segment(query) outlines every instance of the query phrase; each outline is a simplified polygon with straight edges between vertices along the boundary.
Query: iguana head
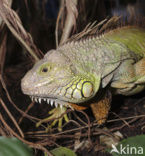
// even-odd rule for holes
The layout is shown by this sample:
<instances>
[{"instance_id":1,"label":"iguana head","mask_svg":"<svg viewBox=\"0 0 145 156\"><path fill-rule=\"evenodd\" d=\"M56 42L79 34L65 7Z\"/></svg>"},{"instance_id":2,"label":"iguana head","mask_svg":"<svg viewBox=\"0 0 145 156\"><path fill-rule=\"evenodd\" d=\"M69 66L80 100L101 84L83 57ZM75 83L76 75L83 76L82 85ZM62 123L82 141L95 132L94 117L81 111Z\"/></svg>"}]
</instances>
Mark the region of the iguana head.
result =
<instances>
[{"instance_id":1,"label":"iguana head","mask_svg":"<svg viewBox=\"0 0 145 156\"><path fill-rule=\"evenodd\" d=\"M40 102L41 102L42 99L47 101L47 102L51 104L55 103L57 106L57 103L62 105L64 104L68 106L69 104L67 103L81 103L88 100L95 95L99 87L99 82L96 88L96 83L92 76L89 76L85 74L82 74L70 60L70 59L58 51L56 50L52 50L46 54L42 60L38 61L34 66L24 77L21 82L21 86L23 93L28 95L32 97L34 99Z\"/></svg>"}]
</instances>

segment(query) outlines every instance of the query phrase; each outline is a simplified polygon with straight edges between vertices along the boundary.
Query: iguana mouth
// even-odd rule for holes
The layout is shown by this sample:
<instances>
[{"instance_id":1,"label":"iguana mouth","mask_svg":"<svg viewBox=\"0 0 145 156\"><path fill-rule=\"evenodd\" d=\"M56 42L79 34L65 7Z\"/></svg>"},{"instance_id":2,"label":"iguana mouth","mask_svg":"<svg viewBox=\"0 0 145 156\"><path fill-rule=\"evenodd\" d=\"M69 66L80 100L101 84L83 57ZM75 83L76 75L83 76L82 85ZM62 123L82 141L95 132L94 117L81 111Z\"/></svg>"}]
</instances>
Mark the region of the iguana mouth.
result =
<instances>
[{"instance_id":1,"label":"iguana mouth","mask_svg":"<svg viewBox=\"0 0 145 156\"><path fill-rule=\"evenodd\" d=\"M42 97L30 96L31 100L41 104L42 101L43 103L43 101L52 106L55 106L57 108L58 107L62 108L63 107L67 107L68 109L68 107L72 109L73 109L73 108L69 102L62 101L56 98L51 98L49 97L45 98L47 97Z\"/></svg>"}]
</instances>

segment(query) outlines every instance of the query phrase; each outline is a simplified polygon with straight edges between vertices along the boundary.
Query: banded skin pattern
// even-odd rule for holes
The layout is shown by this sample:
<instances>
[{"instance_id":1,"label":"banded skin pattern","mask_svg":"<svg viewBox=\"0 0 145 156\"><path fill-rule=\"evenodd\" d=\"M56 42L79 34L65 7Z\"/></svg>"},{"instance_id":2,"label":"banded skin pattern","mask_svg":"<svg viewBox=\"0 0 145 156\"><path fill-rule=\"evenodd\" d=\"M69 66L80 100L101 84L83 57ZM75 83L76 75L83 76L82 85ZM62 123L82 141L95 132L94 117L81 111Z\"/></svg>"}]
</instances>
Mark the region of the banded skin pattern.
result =
<instances>
[{"instance_id":1,"label":"banded skin pattern","mask_svg":"<svg viewBox=\"0 0 145 156\"><path fill-rule=\"evenodd\" d=\"M84 109L89 106L91 107L94 115L99 124L104 123L108 115L108 112L110 108L111 96L113 94L121 94L126 96L135 94L141 91L145 88L145 29L133 26L128 26L109 31L100 36L94 37L90 37L87 39L74 42L67 43L61 46L54 50L47 52L43 59L37 62L34 66L24 77L21 82L21 86L23 93L28 95L34 100L41 103L41 100L47 101L48 104L55 105L57 111L52 111L53 117L58 117L64 112L65 108L69 107L73 109ZM102 96L98 98L99 94L97 93L102 90L104 91ZM85 105L88 101L89 105ZM92 101L90 100L95 99Z\"/></svg>"}]
</instances>

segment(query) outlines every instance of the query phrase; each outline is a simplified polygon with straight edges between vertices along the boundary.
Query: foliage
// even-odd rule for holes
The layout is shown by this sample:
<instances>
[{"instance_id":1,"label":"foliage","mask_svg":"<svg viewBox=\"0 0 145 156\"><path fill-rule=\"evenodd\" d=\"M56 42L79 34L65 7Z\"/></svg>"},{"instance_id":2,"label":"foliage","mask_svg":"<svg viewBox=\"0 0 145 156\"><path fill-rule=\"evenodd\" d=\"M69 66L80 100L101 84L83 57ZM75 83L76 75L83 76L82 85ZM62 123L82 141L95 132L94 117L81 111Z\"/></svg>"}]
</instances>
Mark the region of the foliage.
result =
<instances>
[{"instance_id":1,"label":"foliage","mask_svg":"<svg viewBox=\"0 0 145 156\"><path fill-rule=\"evenodd\" d=\"M71 150L65 147L58 147L60 148L56 148L52 150L51 149L51 153L55 156L76 156L76 154Z\"/></svg>"},{"instance_id":2,"label":"foliage","mask_svg":"<svg viewBox=\"0 0 145 156\"><path fill-rule=\"evenodd\" d=\"M19 140L18 139L13 137L12 138L2 137L1 135L0 140L0 156L32 156L32 149L30 149L27 145L23 143Z\"/></svg>"}]
</instances>

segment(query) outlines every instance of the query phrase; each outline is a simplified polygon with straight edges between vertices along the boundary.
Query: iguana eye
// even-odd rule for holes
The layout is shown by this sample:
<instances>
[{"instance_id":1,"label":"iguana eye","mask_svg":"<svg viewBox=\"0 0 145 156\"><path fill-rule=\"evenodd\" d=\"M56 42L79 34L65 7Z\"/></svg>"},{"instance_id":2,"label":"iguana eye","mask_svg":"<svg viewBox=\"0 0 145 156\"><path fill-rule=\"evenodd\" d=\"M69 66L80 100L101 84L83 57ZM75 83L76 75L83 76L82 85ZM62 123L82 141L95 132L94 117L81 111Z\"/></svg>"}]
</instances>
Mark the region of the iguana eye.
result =
<instances>
[{"instance_id":1,"label":"iguana eye","mask_svg":"<svg viewBox=\"0 0 145 156\"><path fill-rule=\"evenodd\" d=\"M47 74L51 69L51 68L50 64L44 64L39 68L38 73L41 74Z\"/></svg>"},{"instance_id":2,"label":"iguana eye","mask_svg":"<svg viewBox=\"0 0 145 156\"><path fill-rule=\"evenodd\" d=\"M46 67L42 68L42 72L46 73L47 71L48 73L48 69L49 68Z\"/></svg>"}]
</instances>

